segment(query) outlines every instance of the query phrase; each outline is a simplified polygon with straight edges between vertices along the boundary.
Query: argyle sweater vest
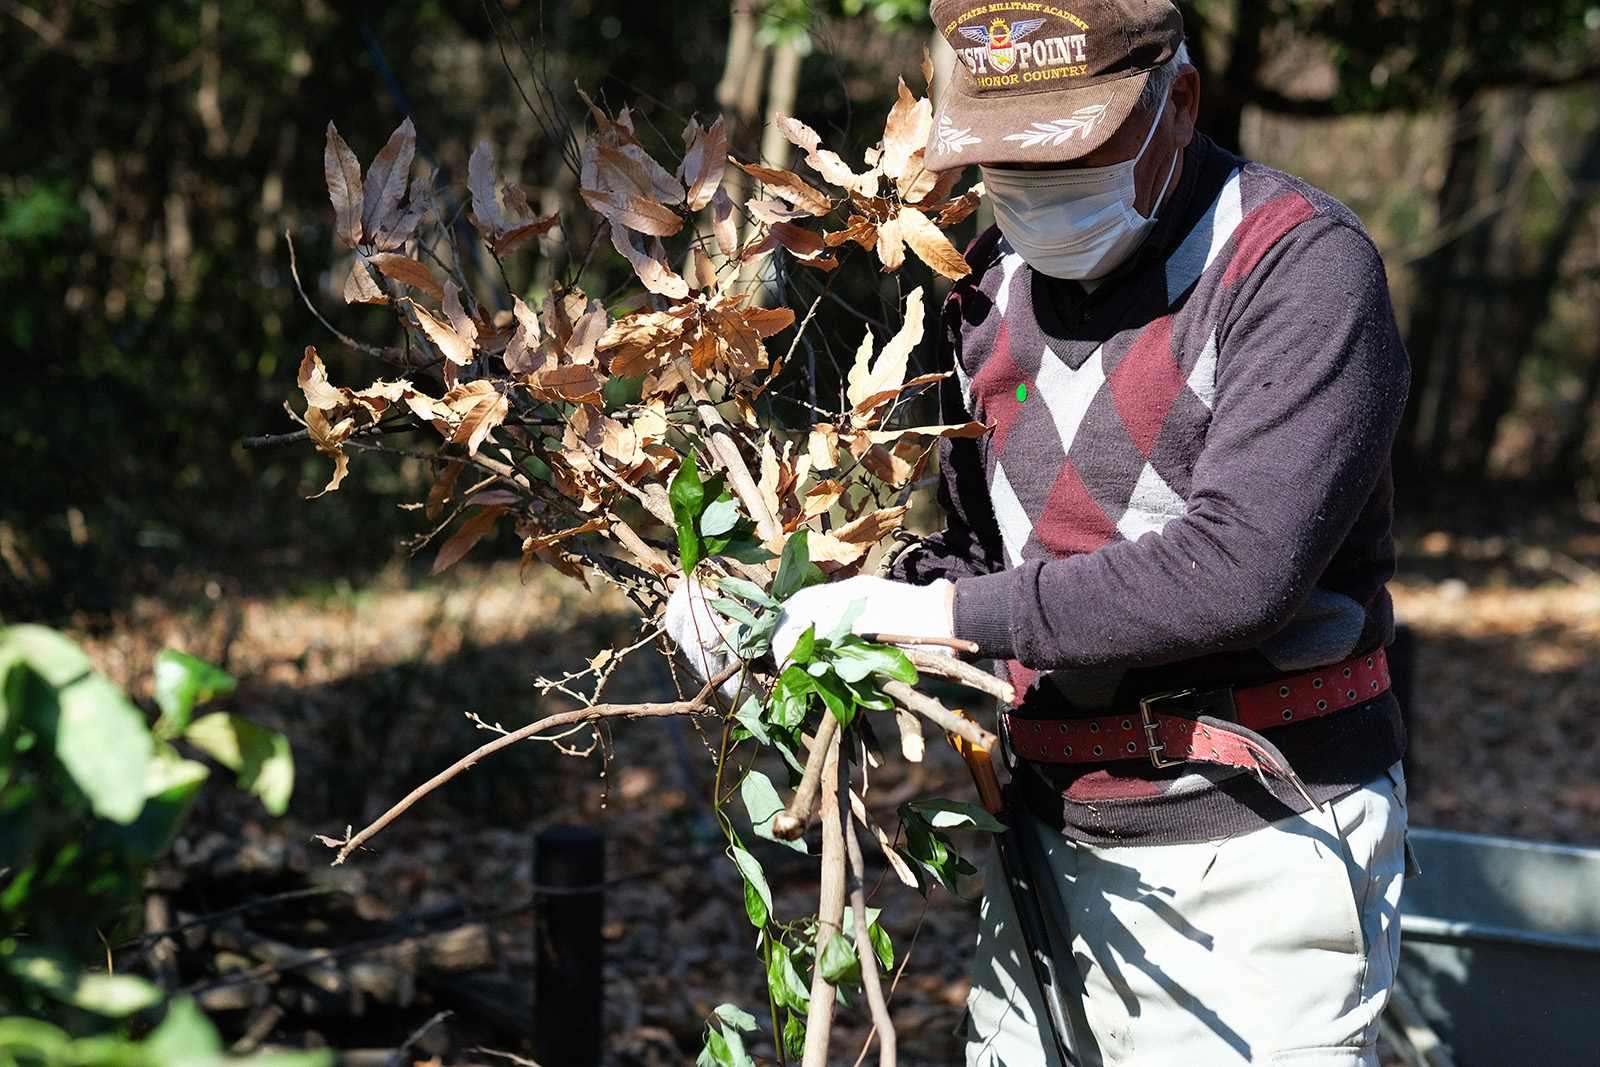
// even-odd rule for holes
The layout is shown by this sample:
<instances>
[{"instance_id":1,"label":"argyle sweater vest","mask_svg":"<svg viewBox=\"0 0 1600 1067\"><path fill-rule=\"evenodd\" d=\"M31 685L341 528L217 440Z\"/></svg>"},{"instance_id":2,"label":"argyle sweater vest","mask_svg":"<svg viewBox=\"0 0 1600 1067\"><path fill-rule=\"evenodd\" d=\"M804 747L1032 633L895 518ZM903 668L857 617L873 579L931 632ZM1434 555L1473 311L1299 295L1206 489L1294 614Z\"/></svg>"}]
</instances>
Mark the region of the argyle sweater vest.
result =
<instances>
[{"instance_id":1,"label":"argyle sweater vest","mask_svg":"<svg viewBox=\"0 0 1600 1067\"><path fill-rule=\"evenodd\" d=\"M906 580L957 577L957 635L974 636L1015 685L1019 716L1072 717L1129 706L1148 693L1200 684L1246 684L1289 675L1384 645L1393 625L1384 583L1392 571L1388 449L1404 396L1406 370L1376 255L1358 221L1336 201L1274 170L1245 162L1199 139L1186 155L1180 212L1130 265L1091 292L1034 273L992 229L968 251L975 273L956 288L946 308L946 341L956 385L945 395L946 418L969 417L992 427L978 442L944 446L941 495L951 526L897 571ZM1252 778L1242 792L1232 769L1196 766L1162 772L1143 766L1028 765L1020 779L1044 814L1082 840L1175 840L1238 832L1305 806L1289 790ZM1381 773L1403 745L1393 699L1387 696L1326 723L1296 724L1278 741L1321 800ZM1263 354L1297 313L1340 298L1377 306L1342 313L1352 337ZM1254 425L1305 418L1320 427L1346 417L1360 432L1278 441ZM1230 593L1286 601L1265 623L1247 603L1230 620ZM1325 462L1341 473L1329 487L1294 475L1294 465ZM1345 293L1320 291L1316 278L1366 278L1377 263L1378 282L1330 282ZM1352 455L1289 456L1299 446ZM1272 368L1303 359L1309 366L1278 376ZM1255 554L1281 520L1274 551ZM1340 261L1324 274L1319 260Z\"/></svg>"}]
</instances>

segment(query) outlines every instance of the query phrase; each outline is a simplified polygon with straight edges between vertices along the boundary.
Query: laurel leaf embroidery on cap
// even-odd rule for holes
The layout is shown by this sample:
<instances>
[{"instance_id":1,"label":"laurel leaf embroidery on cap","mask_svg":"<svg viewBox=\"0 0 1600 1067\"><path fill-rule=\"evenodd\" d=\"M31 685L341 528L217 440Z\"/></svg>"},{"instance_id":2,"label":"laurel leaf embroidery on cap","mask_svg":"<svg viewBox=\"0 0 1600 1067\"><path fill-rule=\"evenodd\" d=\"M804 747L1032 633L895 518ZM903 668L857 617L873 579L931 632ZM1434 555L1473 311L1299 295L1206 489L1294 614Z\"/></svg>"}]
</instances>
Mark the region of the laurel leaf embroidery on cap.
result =
<instances>
[{"instance_id":1,"label":"laurel leaf embroidery on cap","mask_svg":"<svg viewBox=\"0 0 1600 1067\"><path fill-rule=\"evenodd\" d=\"M971 127L955 128L947 116L941 116L936 130L936 134L940 147L948 151L959 154L965 146L980 143L982 138L971 136Z\"/></svg>"},{"instance_id":2,"label":"laurel leaf embroidery on cap","mask_svg":"<svg viewBox=\"0 0 1600 1067\"><path fill-rule=\"evenodd\" d=\"M1047 143L1056 146L1076 134L1086 138L1095 126L1104 116L1110 101L1105 104L1088 106L1077 110L1069 117L1046 123L1034 123L1032 128L1025 132L1007 135L1004 140L1022 142L1023 147L1033 147Z\"/></svg>"}]
</instances>

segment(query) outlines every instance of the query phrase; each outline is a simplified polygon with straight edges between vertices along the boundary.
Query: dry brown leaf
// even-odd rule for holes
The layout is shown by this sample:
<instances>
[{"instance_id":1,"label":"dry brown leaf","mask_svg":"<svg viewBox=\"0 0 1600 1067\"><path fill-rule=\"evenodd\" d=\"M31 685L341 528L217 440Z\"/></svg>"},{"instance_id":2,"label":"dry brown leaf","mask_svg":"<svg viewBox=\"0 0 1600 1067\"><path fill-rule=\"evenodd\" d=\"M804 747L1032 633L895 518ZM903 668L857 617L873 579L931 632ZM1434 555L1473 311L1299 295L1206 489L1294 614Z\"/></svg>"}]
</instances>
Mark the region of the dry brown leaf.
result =
<instances>
[{"instance_id":1,"label":"dry brown leaf","mask_svg":"<svg viewBox=\"0 0 1600 1067\"><path fill-rule=\"evenodd\" d=\"M594 366L582 364L570 364L539 369L524 379L525 384L540 398L552 401L585 404L597 404L602 402L602 390L604 382Z\"/></svg>"},{"instance_id":2,"label":"dry brown leaf","mask_svg":"<svg viewBox=\"0 0 1600 1067\"><path fill-rule=\"evenodd\" d=\"M448 323L440 320L430 312L413 304L419 326L427 337L439 350L442 356L450 363L458 367L463 367L471 363L473 358L473 347L470 341L462 336Z\"/></svg>"},{"instance_id":3,"label":"dry brown leaf","mask_svg":"<svg viewBox=\"0 0 1600 1067\"><path fill-rule=\"evenodd\" d=\"M942 227L947 227L963 221L973 213L981 202L983 193L981 184L964 193L960 198L945 205L941 208L938 224Z\"/></svg>"},{"instance_id":4,"label":"dry brown leaf","mask_svg":"<svg viewBox=\"0 0 1600 1067\"><path fill-rule=\"evenodd\" d=\"M591 208L612 222L613 227L624 227L629 230L654 236L670 236L680 232L684 219L669 208L642 194L617 192L583 188L582 195Z\"/></svg>"},{"instance_id":5,"label":"dry brown leaf","mask_svg":"<svg viewBox=\"0 0 1600 1067\"><path fill-rule=\"evenodd\" d=\"M335 233L351 248L358 246L362 240L361 174L358 160L330 121L327 128L324 160L326 181L335 215Z\"/></svg>"},{"instance_id":6,"label":"dry brown leaf","mask_svg":"<svg viewBox=\"0 0 1600 1067\"><path fill-rule=\"evenodd\" d=\"M513 295L513 314L517 327L506 347L504 358L507 369L511 374L518 376L529 374L536 370L542 363L537 354L543 339L543 334L538 317L519 296Z\"/></svg>"},{"instance_id":7,"label":"dry brown leaf","mask_svg":"<svg viewBox=\"0 0 1600 1067\"><path fill-rule=\"evenodd\" d=\"M794 324L794 311L788 308L775 308L753 307L740 312L746 323L759 337L766 338Z\"/></svg>"},{"instance_id":8,"label":"dry brown leaf","mask_svg":"<svg viewBox=\"0 0 1600 1067\"><path fill-rule=\"evenodd\" d=\"M774 125L793 143L806 151L806 162L829 183L849 191L871 192L864 184L876 185L875 178L868 183L863 181L863 176L856 174L836 153L819 148L820 136L803 122L786 116L778 116Z\"/></svg>"},{"instance_id":9,"label":"dry brown leaf","mask_svg":"<svg viewBox=\"0 0 1600 1067\"><path fill-rule=\"evenodd\" d=\"M488 140L480 140L470 156L468 163L468 190L472 200L471 217L481 236L493 243L506 229L495 190L494 155Z\"/></svg>"},{"instance_id":10,"label":"dry brown leaf","mask_svg":"<svg viewBox=\"0 0 1600 1067\"><path fill-rule=\"evenodd\" d=\"M554 227L559 218L559 214L553 214L547 218L516 227L508 231L494 243L493 254L499 260L515 253L531 238L542 235Z\"/></svg>"},{"instance_id":11,"label":"dry brown leaf","mask_svg":"<svg viewBox=\"0 0 1600 1067\"><path fill-rule=\"evenodd\" d=\"M380 252L368 257L367 261L388 277L407 285L420 289L435 300L444 300L444 289L423 264L412 258L391 252Z\"/></svg>"},{"instance_id":12,"label":"dry brown leaf","mask_svg":"<svg viewBox=\"0 0 1600 1067\"><path fill-rule=\"evenodd\" d=\"M723 186L718 186L711 203L713 214L713 233L720 255L731 256L738 246L737 226L733 219L734 204Z\"/></svg>"},{"instance_id":13,"label":"dry brown leaf","mask_svg":"<svg viewBox=\"0 0 1600 1067\"><path fill-rule=\"evenodd\" d=\"M786 223L814 218L811 212L790 207L785 201L774 199L753 199L746 202L746 208L750 215L759 221L767 223Z\"/></svg>"},{"instance_id":14,"label":"dry brown leaf","mask_svg":"<svg viewBox=\"0 0 1600 1067\"><path fill-rule=\"evenodd\" d=\"M610 227L613 246L629 260L641 282L651 291L675 299L685 299L689 293L688 284L667 265L663 256L648 255L635 248L627 230L613 223Z\"/></svg>"},{"instance_id":15,"label":"dry brown leaf","mask_svg":"<svg viewBox=\"0 0 1600 1067\"><path fill-rule=\"evenodd\" d=\"M923 292L919 286L907 296L903 325L874 360L872 355L870 331L866 336L847 377L846 399L852 405L851 418L856 425L866 425L876 422L887 402L902 390L911 352L923 337L924 323Z\"/></svg>"},{"instance_id":16,"label":"dry brown leaf","mask_svg":"<svg viewBox=\"0 0 1600 1067\"><path fill-rule=\"evenodd\" d=\"M461 288L453 281L447 280L443 287L442 308L453 330L474 346L478 340L479 334L476 321L466 313L460 299Z\"/></svg>"},{"instance_id":17,"label":"dry brown leaf","mask_svg":"<svg viewBox=\"0 0 1600 1067\"><path fill-rule=\"evenodd\" d=\"M407 188L409 171L415 152L415 132L413 123L408 116L395 131L369 167L363 188L362 224L365 234L373 235L382 230L394 230L401 221L400 201Z\"/></svg>"},{"instance_id":18,"label":"dry brown leaf","mask_svg":"<svg viewBox=\"0 0 1600 1067\"><path fill-rule=\"evenodd\" d=\"M490 505L466 521L458 531L441 546L430 573L437 575L461 559L489 530L497 519L508 510L502 505Z\"/></svg>"},{"instance_id":19,"label":"dry brown leaf","mask_svg":"<svg viewBox=\"0 0 1600 1067\"><path fill-rule=\"evenodd\" d=\"M925 155L925 146L917 148L906 161L903 175L895 182L902 201L907 204L917 204L929 197L940 184L941 173L927 170L924 163Z\"/></svg>"},{"instance_id":20,"label":"dry brown leaf","mask_svg":"<svg viewBox=\"0 0 1600 1067\"><path fill-rule=\"evenodd\" d=\"M690 211L699 211L711 203L715 194L720 188L726 165L727 144L723 117L719 116L708 130L702 129L693 118L683 132L685 154L679 174L687 186L686 205Z\"/></svg>"},{"instance_id":21,"label":"dry brown leaf","mask_svg":"<svg viewBox=\"0 0 1600 1067\"><path fill-rule=\"evenodd\" d=\"M448 439L452 443L466 443L469 454L475 454L482 441L492 429L502 423L509 409L508 399L490 382L480 380L453 387L442 400L456 417L452 421L452 431Z\"/></svg>"},{"instance_id":22,"label":"dry brown leaf","mask_svg":"<svg viewBox=\"0 0 1600 1067\"><path fill-rule=\"evenodd\" d=\"M448 501L453 494L455 485L465 466L464 461L452 460L445 465L430 487L425 512L426 517L431 520L437 518L442 511L444 503Z\"/></svg>"},{"instance_id":23,"label":"dry brown leaf","mask_svg":"<svg viewBox=\"0 0 1600 1067\"><path fill-rule=\"evenodd\" d=\"M840 441L837 427L827 423L820 423L813 426L809 434L807 447L813 467L819 470L837 470L839 466L838 452Z\"/></svg>"},{"instance_id":24,"label":"dry brown leaf","mask_svg":"<svg viewBox=\"0 0 1600 1067\"><path fill-rule=\"evenodd\" d=\"M693 342L691 338L685 337L685 319L692 309L686 307L659 312L647 312L628 316L611 324L596 346L597 350L610 353L608 368L611 374L624 377L642 376L668 366L679 356L686 354Z\"/></svg>"},{"instance_id":25,"label":"dry brown leaf","mask_svg":"<svg viewBox=\"0 0 1600 1067\"><path fill-rule=\"evenodd\" d=\"M319 493L314 494L313 498L337 489L348 473L348 456L338 444L354 429L354 420L347 418L332 426L320 409L312 407L306 413L305 419L309 435L319 450L331 456L335 462L335 470L331 479Z\"/></svg>"},{"instance_id":26,"label":"dry brown leaf","mask_svg":"<svg viewBox=\"0 0 1600 1067\"><path fill-rule=\"evenodd\" d=\"M801 261L826 270L831 270L837 266L837 259L826 254L827 245L821 236L803 228L783 223L777 223L771 226L770 231L774 239Z\"/></svg>"},{"instance_id":27,"label":"dry brown leaf","mask_svg":"<svg viewBox=\"0 0 1600 1067\"><path fill-rule=\"evenodd\" d=\"M376 231L368 231L366 238L378 251L388 251L401 247L411 238L429 203L431 188L424 179L418 178L411 182L408 203L404 212L387 217Z\"/></svg>"},{"instance_id":28,"label":"dry brown leaf","mask_svg":"<svg viewBox=\"0 0 1600 1067\"><path fill-rule=\"evenodd\" d=\"M917 209L903 206L898 217L902 235L914 252L937 273L952 280L966 276L972 270L962 255L936 225Z\"/></svg>"},{"instance_id":29,"label":"dry brown leaf","mask_svg":"<svg viewBox=\"0 0 1600 1067\"><path fill-rule=\"evenodd\" d=\"M818 483L806 491L803 516L808 521L831 508L846 491L846 487L836 480L830 479Z\"/></svg>"},{"instance_id":30,"label":"dry brown leaf","mask_svg":"<svg viewBox=\"0 0 1600 1067\"><path fill-rule=\"evenodd\" d=\"M362 259L357 255L343 288L343 297L346 303L384 304L389 303L389 298L376 284Z\"/></svg>"},{"instance_id":31,"label":"dry brown leaf","mask_svg":"<svg viewBox=\"0 0 1600 1067\"><path fill-rule=\"evenodd\" d=\"M911 157L919 149L925 148L932 126L932 110L930 101L915 97L901 78L898 85L898 97L886 121L882 155L879 162L884 174L894 181L904 197L903 182L915 177L915 171L922 171L920 161L913 166Z\"/></svg>"},{"instance_id":32,"label":"dry brown leaf","mask_svg":"<svg viewBox=\"0 0 1600 1067\"><path fill-rule=\"evenodd\" d=\"M832 531L834 537L847 543L858 544L869 547L892 533L902 525L910 505L900 505L871 512Z\"/></svg>"},{"instance_id":33,"label":"dry brown leaf","mask_svg":"<svg viewBox=\"0 0 1600 1067\"><path fill-rule=\"evenodd\" d=\"M737 163L744 171L759 180L781 199L812 215L823 215L832 209L833 203L831 199L808 184L798 176L789 171L767 168L752 164Z\"/></svg>"},{"instance_id":34,"label":"dry brown leaf","mask_svg":"<svg viewBox=\"0 0 1600 1067\"><path fill-rule=\"evenodd\" d=\"M349 402L349 394L347 390L331 385L325 366L313 346L307 346L298 372L297 383L304 394L310 408L332 411L337 410Z\"/></svg>"},{"instance_id":35,"label":"dry brown leaf","mask_svg":"<svg viewBox=\"0 0 1600 1067\"><path fill-rule=\"evenodd\" d=\"M876 250L884 272L891 272L899 269L904 264L904 250L905 246L901 220L897 216L881 223L877 228L877 239Z\"/></svg>"}]
</instances>

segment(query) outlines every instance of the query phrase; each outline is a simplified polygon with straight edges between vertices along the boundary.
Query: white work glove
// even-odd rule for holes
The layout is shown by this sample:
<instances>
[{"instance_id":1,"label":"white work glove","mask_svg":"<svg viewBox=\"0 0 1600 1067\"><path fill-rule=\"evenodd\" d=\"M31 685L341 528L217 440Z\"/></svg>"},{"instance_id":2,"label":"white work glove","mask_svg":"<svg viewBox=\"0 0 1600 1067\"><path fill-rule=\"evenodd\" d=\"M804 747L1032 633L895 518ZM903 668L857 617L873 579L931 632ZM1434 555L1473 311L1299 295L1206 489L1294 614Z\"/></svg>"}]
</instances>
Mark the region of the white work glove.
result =
<instances>
[{"instance_id":1,"label":"white work glove","mask_svg":"<svg viewBox=\"0 0 1600 1067\"><path fill-rule=\"evenodd\" d=\"M665 631L681 649L692 673L703 683L737 661L738 657L724 639L724 634L736 624L709 606L706 587L684 577L669 598L663 616ZM735 700L740 690L742 675L736 674L719 686L719 692L730 701Z\"/></svg>"},{"instance_id":2,"label":"white work glove","mask_svg":"<svg viewBox=\"0 0 1600 1067\"><path fill-rule=\"evenodd\" d=\"M924 587L870 576L859 576L839 582L810 586L796 593L784 602L784 610L772 640L773 654L780 664L788 657L806 628L814 625L816 637L827 637L855 602L863 601L863 609L851 625L852 632L860 634L884 633L912 637L949 639L954 636L950 609L947 604L950 581L942 579ZM948 645L904 645L953 654Z\"/></svg>"}]
</instances>

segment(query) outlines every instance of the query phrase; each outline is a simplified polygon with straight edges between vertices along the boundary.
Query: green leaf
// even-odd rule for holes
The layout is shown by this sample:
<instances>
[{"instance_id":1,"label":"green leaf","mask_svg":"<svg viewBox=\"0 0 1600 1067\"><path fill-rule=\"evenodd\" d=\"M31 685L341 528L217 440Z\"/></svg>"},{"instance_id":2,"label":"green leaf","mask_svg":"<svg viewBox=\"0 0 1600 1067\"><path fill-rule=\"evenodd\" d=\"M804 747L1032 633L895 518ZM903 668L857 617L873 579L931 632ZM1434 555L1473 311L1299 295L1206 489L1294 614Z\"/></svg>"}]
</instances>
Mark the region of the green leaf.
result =
<instances>
[{"instance_id":1,"label":"green leaf","mask_svg":"<svg viewBox=\"0 0 1600 1067\"><path fill-rule=\"evenodd\" d=\"M815 653L816 639L815 626L811 625L802 632L789 654L789 660L794 663L806 663L812 659Z\"/></svg>"},{"instance_id":2,"label":"green leaf","mask_svg":"<svg viewBox=\"0 0 1600 1067\"><path fill-rule=\"evenodd\" d=\"M752 924L758 929L764 928L771 914L772 896L764 871L753 855L737 844L730 844L730 852L744 878L746 910Z\"/></svg>"},{"instance_id":3,"label":"green leaf","mask_svg":"<svg viewBox=\"0 0 1600 1067\"><path fill-rule=\"evenodd\" d=\"M123 825L136 820L146 798L145 779L154 744L142 714L111 681L95 673L80 677L58 690L59 710L55 741L55 755L90 802L95 814Z\"/></svg>"},{"instance_id":4,"label":"green leaf","mask_svg":"<svg viewBox=\"0 0 1600 1067\"><path fill-rule=\"evenodd\" d=\"M755 1030L757 1026L756 1017L732 1003L723 1003L713 1009L713 1015L726 1025L745 1031Z\"/></svg>"},{"instance_id":5,"label":"green leaf","mask_svg":"<svg viewBox=\"0 0 1600 1067\"><path fill-rule=\"evenodd\" d=\"M165 1018L146 1039L146 1046L151 1062L166 1067L198 1067L220 1058L223 1044L215 1027L190 997L181 997L172 1002Z\"/></svg>"},{"instance_id":6,"label":"green leaf","mask_svg":"<svg viewBox=\"0 0 1600 1067\"><path fill-rule=\"evenodd\" d=\"M730 576L718 579L716 584L721 592L769 607L781 607L780 601L754 583L747 580Z\"/></svg>"},{"instance_id":7,"label":"green leaf","mask_svg":"<svg viewBox=\"0 0 1600 1067\"><path fill-rule=\"evenodd\" d=\"M860 979L860 964L855 951L850 942L842 933L835 931L825 944L819 958L819 966L823 977L836 986L854 986Z\"/></svg>"},{"instance_id":8,"label":"green leaf","mask_svg":"<svg viewBox=\"0 0 1600 1067\"><path fill-rule=\"evenodd\" d=\"M753 832L759 837L788 847L803 854L808 852L804 841L784 841L773 836L771 826L773 817L785 807L775 787L768 776L759 771L750 770L740 784L741 799L752 822Z\"/></svg>"},{"instance_id":9,"label":"green leaf","mask_svg":"<svg viewBox=\"0 0 1600 1067\"><path fill-rule=\"evenodd\" d=\"M81 979L71 998L75 1005L101 1015L120 1018L153 1006L163 999L163 992L152 983L132 975L118 974L90 974Z\"/></svg>"},{"instance_id":10,"label":"green leaf","mask_svg":"<svg viewBox=\"0 0 1600 1067\"><path fill-rule=\"evenodd\" d=\"M856 718L856 705L848 688L830 671L815 679L815 691L820 695L829 711L834 715L841 725L848 726Z\"/></svg>"},{"instance_id":11,"label":"green leaf","mask_svg":"<svg viewBox=\"0 0 1600 1067\"><path fill-rule=\"evenodd\" d=\"M927 820L930 826L941 829L960 828L970 828L988 832L1001 832L1005 830L1004 824L976 804L939 798L909 801L907 806L919 812L928 813Z\"/></svg>"},{"instance_id":12,"label":"green leaf","mask_svg":"<svg viewBox=\"0 0 1600 1067\"><path fill-rule=\"evenodd\" d=\"M806 1029L803 1015L791 1011L784 1026L783 1039L786 1050L792 1059L799 1061L803 1059L806 1034Z\"/></svg>"},{"instance_id":13,"label":"green leaf","mask_svg":"<svg viewBox=\"0 0 1600 1067\"><path fill-rule=\"evenodd\" d=\"M808 1008L810 996L809 986L796 963L793 950L781 943L773 945L768 957L767 975L769 990L778 1005L803 1014Z\"/></svg>"},{"instance_id":14,"label":"green leaf","mask_svg":"<svg viewBox=\"0 0 1600 1067\"><path fill-rule=\"evenodd\" d=\"M19 624L4 629L4 640L14 644L28 664L53 687L60 688L92 672L92 665L87 655L71 640L58 632L44 626L29 624Z\"/></svg>"},{"instance_id":15,"label":"green leaf","mask_svg":"<svg viewBox=\"0 0 1600 1067\"><path fill-rule=\"evenodd\" d=\"M725 495L707 505L700 517L700 531L703 537L721 536L731 533L740 518L738 503L729 496Z\"/></svg>"},{"instance_id":16,"label":"green leaf","mask_svg":"<svg viewBox=\"0 0 1600 1067\"><path fill-rule=\"evenodd\" d=\"M269 812L281 816L286 811L293 787L293 763L288 741L283 735L243 717L217 712L194 721L184 733L184 739L235 772L240 787L258 795Z\"/></svg>"},{"instance_id":17,"label":"green leaf","mask_svg":"<svg viewBox=\"0 0 1600 1067\"><path fill-rule=\"evenodd\" d=\"M70 1037L58 1027L44 1021L20 1016L0 1018L0 1051L12 1050L34 1052L38 1054L37 1058L52 1064L62 1061L66 1049L71 1042ZM35 1062L35 1057L29 1056L19 1061L0 1061L30 1063Z\"/></svg>"},{"instance_id":18,"label":"green leaf","mask_svg":"<svg viewBox=\"0 0 1600 1067\"><path fill-rule=\"evenodd\" d=\"M917 672L902 650L890 646L852 640L837 645L832 660L840 677L852 682L862 681L871 674L881 674L910 685L917 681Z\"/></svg>"},{"instance_id":19,"label":"green leaf","mask_svg":"<svg viewBox=\"0 0 1600 1067\"><path fill-rule=\"evenodd\" d=\"M781 554L779 566L772 584L771 595L780 601L786 600L801 589L826 582L826 575L809 558L807 530L802 528L788 538Z\"/></svg>"},{"instance_id":20,"label":"green leaf","mask_svg":"<svg viewBox=\"0 0 1600 1067\"><path fill-rule=\"evenodd\" d=\"M691 454L685 458L669 486L669 500L677 528L680 567L686 575L690 574L703 556L699 528L699 520L705 504L705 491L695 459Z\"/></svg>"},{"instance_id":21,"label":"green leaf","mask_svg":"<svg viewBox=\"0 0 1600 1067\"><path fill-rule=\"evenodd\" d=\"M199 658L171 649L164 649L155 659L154 695L165 720L157 728L165 734L179 734L187 727L195 707L232 692L237 688L237 681L217 666Z\"/></svg>"},{"instance_id":22,"label":"green leaf","mask_svg":"<svg viewBox=\"0 0 1600 1067\"><path fill-rule=\"evenodd\" d=\"M889 934L879 923L874 922L869 924L868 931L869 939L883 971L892 972L894 963L894 950L892 940Z\"/></svg>"}]
</instances>

